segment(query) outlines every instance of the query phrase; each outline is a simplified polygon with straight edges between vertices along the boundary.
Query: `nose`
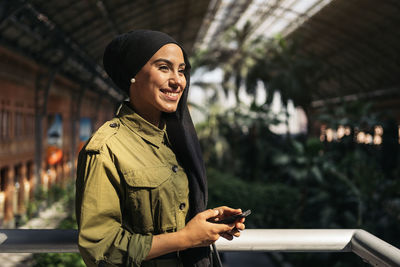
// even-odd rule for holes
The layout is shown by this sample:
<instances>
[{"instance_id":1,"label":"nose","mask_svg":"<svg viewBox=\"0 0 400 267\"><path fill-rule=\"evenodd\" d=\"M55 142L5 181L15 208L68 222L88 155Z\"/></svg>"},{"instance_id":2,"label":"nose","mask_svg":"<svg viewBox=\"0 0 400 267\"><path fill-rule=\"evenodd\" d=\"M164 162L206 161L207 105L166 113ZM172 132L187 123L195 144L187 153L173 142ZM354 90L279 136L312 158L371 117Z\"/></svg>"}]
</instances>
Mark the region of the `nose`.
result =
<instances>
[{"instance_id":1,"label":"nose","mask_svg":"<svg viewBox=\"0 0 400 267\"><path fill-rule=\"evenodd\" d=\"M170 86L176 89L179 87L183 88L182 89L182 91L185 87L186 83L186 79L183 73L177 72L173 72L170 77L169 82Z\"/></svg>"}]
</instances>

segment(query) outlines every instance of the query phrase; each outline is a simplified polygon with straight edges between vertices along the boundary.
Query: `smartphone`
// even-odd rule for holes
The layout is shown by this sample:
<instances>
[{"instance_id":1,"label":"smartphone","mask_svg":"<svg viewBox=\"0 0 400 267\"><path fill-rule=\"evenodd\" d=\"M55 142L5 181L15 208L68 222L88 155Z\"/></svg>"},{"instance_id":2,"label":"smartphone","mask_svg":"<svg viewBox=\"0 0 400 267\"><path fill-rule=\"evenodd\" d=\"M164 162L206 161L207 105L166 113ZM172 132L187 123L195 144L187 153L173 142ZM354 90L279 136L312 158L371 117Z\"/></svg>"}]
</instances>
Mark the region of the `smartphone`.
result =
<instances>
[{"instance_id":1,"label":"smartphone","mask_svg":"<svg viewBox=\"0 0 400 267\"><path fill-rule=\"evenodd\" d=\"M222 220L214 222L214 223L223 224L229 224L233 223L239 219L242 218L246 217L251 214L251 210L246 210L246 211L240 214L233 215Z\"/></svg>"}]
</instances>

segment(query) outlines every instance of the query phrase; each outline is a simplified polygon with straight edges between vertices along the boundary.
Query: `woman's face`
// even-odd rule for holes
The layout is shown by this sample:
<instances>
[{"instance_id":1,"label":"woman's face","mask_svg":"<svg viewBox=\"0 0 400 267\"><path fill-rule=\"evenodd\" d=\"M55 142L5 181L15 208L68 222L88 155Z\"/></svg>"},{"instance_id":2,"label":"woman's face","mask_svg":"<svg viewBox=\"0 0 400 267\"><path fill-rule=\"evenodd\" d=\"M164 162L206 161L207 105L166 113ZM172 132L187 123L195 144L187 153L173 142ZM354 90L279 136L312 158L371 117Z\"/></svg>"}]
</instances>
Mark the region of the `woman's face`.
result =
<instances>
[{"instance_id":1,"label":"woman's face","mask_svg":"<svg viewBox=\"0 0 400 267\"><path fill-rule=\"evenodd\" d=\"M185 65L183 54L181 48L175 44L166 44L158 50L136 75L135 78L136 82L131 85L130 90L130 100L136 111L143 117L153 124L158 124L162 112L172 113L176 111L179 101L186 86L186 79L184 75Z\"/></svg>"}]
</instances>

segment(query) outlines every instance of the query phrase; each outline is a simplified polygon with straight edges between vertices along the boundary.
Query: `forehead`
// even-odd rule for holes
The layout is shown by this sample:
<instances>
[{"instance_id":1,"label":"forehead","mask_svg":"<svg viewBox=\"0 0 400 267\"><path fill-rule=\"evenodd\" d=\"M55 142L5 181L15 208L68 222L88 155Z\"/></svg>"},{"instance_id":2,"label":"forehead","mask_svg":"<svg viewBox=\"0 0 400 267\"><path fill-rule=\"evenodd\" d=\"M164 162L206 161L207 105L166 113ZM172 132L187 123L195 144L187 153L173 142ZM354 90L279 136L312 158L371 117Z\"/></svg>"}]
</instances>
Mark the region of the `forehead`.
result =
<instances>
[{"instance_id":1,"label":"forehead","mask_svg":"<svg viewBox=\"0 0 400 267\"><path fill-rule=\"evenodd\" d=\"M165 58L165 59L177 61L177 63L184 63L184 58L182 50L178 45L171 43L170 43L163 46L154 54L150 60L150 61L155 60L161 58Z\"/></svg>"}]
</instances>

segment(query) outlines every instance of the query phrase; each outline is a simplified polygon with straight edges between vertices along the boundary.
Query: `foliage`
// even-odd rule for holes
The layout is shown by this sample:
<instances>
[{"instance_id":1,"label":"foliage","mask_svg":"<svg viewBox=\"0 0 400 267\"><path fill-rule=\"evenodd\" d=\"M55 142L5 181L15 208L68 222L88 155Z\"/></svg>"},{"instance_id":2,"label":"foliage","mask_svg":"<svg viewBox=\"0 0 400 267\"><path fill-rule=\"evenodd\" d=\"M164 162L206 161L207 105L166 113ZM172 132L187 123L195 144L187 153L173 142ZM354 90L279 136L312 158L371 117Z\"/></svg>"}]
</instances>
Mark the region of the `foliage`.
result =
<instances>
[{"instance_id":1,"label":"foliage","mask_svg":"<svg viewBox=\"0 0 400 267\"><path fill-rule=\"evenodd\" d=\"M211 49L203 51L198 51L192 60L195 69L201 67L211 70L217 68L221 68L223 71L223 79L221 86L226 96L231 90L234 94L237 107L241 103L239 95L239 91L246 77L249 70L255 63L257 58L262 57L265 47L265 42L263 39L259 38L252 39L248 38L252 32L252 25L248 22L240 29L232 27L225 33L223 42L219 44L218 48ZM253 95L256 94L254 90Z\"/></svg>"},{"instance_id":2,"label":"foliage","mask_svg":"<svg viewBox=\"0 0 400 267\"><path fill-rule=\"evenodd\" d=\"M290 42L278 36L276 38L269 41L266 45L265 53L260 57L258 57L255 63L249 71L246 80L246 88L249 93L254 92L257 81L262 81L267 92L266 104L271 104L274 92L280 92L282 103L287 106L289 99L293 100L295 106L300 106L307 112L311 104L312 96L318 92L317 88L319 83L326 75L326 70L323 64L311 56L302 54L296 43L292 41Z\"/></svg>"},{"instance_id":3,"label":"foliage","mask_svg":"<svg viewBox=\"0 0 400 267\"><path fill-rule=\"evenodd\" d=\"M256 228L362 228L396 246L400 245L399 241L394 238L400 230L399 221L400 203L399 158L394 154L389 154L396 163L388 173L386 162L382 160L387 152L382 146L360 144L354 143L354 136L346 136L334 142L321 142L318 138L301 136L290 139L273 134L268 126L277 122L265 106L257 107L253 105L249 110L236 108L219 113L217 109L210 109L209 120L197 126L208 169L210 206L229 205L245 209L250 208L254 211L247 223ZM347 106L325 111L320 116L329 127L337 127L339 121L353 129L369 128L377 124L385 125L379 115L370 110L369 104L354 103ZM283 254L284 260L291 262L295 266L302 266L305 260L308 266L320 266L328 263L332 266L364 266L359 257L333 254ZM398 135L390 138L398 141Z\"/></svg>"},{"instance_id":4,"label":"foliage","mask_svg":"<svg viewBox=\"0 0 400 267\"><path fill-rule=\"evenodd\" d=\"M248 23L241 29L231 29L226 35L226 45L221 49L200 52L195 61L196 66L204 66L209 69L220 68L225 76L219 86L235 93L237 105L232 109L223 109L214 105L204 111L208 120L196 126L208 169L210 206L226 205L254 209L248 220L252 227L313 228L362 228L396 246L400 246L400 241L394 238L400 230L400 188L399 135L397 122L386 112L375 112L372 104L359 101L337 102L311 113L311 103L314 98L322 99L326 97L320 87L333 79L340 85L341 81L335 75L335 66L329 66L310 55L306 55L297 44L278 37L272 40L257 39L252 43L249 39L252 26ZM279 92L288 119L287 106L290 100L305 111L308 121L308 135L315 120L333 129L343 126L351 130L351 134L333 142L321 142L318 138L310 136L279 136L271 132L269 127L280 122L269 110L275 92ZM362 261L354 255L320 254L284 254L283 258L294 266L319 266L363 266ZM257 106L255 100L250 107L244 106L238 99L239 88L244 84L248 94L256 97L256 89L262 81L267 97L263 105ZM383 126L382 145L356 144L355 137L359 130L373 135L376 125ZM214 90L219 89L218 85L213 85Z\"/></svg>"},{"instance_id":5,"label":"foliage","mask_svg":"<svg viewBox=\"0 0 400 267\"><path fill-rule=\"evenodd\" d=\"M252 43L247 40L252 26L247 24L241 30L231 29L226 47L217 51L212 50L199 53L196 62L196 66L205 66L210 69L219 68L224 72L224 78L220 86L226 91L234 91L238 103L234 109L223 109L214 105L203 111L207 116L207 120L196 126L208 169L210 206L227 205L253 210L253 214L247 220L251 227L262 228L362 228L396 246L400 246L395 237L400 230L400 186L399 137L397 124L390 114L383 112L375 112L372 104L359 101L344 101L320 108L316 117L310 112L312 99L324 99L323 91L319 89L322 84L334 78L334 70L310 55L304 54L295 42L289 42L279 37L268 41L259 39ZM285 108L291 99L295 106L302 107L307 116L310 134L314 119L332 129L342 126L351 129L351 134L333 142L321 142L318 138L310 136L278 136L270 131L270 126L281 121L268 110L275 92L279 92ZM364 266L363 262L355 255L315 254L284 254L283 259L295 266L321 266ZM267 98L263 105L257 106L254 101L250 107L245 106L238 100L238 89L244 84L249 95L255 96L259 82L263 83ZM382 146L357 144L354 136L361 130L373 136L376 124L383 126ZM217 90L218 85L212 87Z\"/></svg>"},{"instance_id":6,"label":"foliage","mask_svg":"<svg viewBox=\"0 0 400 267\"><path fill-rule=\"evenodd\" d=\"M263 107L258 107L254 106L251 110L247 111L243 108L235 108L226 110L222 113L217 109L209 108L210 112L206 121L201 124L197 125L197 130L204 153L205 162L208 162L210 167L222 169L226 166L230 166L230 173L236 176L243 177L247 180L257 180L261 181L270 178L265 176L265 170L270 168L269 162L277 147L285 146L282 138L272 133L269 129L269 124L279 122L278 118ZM269 141L274 140L274 142Z\"/></svg>"},{"instance_id":7,"label":"foliage","mask_svg":"<svg viewBox=\"0 0 400 267\"><path fill-rule=\"evenodd\" d=\"M55 184L47 190L40 184L35 190L33 199L28 202L26 214L28 219L32 218L38 215L41 210L55 202L61 200L67 193L69 189L64 187L64 186L59 184Z\"/></svg>"},{"instance_id":8,"label":"foliage","mask_svg":"<svg viewBox=\"0 0 400 267\"><path fill-rule=\"evenodd\" d=\"M39 186L35 192L34 195L33 199L28 202L26 214L27 214L27 218L32 218L36 216L41 208L45 206L47 202L46 201L46 193L42 186Z\"/></svg>"},{"instance_id":9,"label":"foliage","mask_svg":"<svg viewBox=\"0 0 400 267\"><path fill-rule=\"evenodd\" d=\"M34 267L84 267L86 266L83 261L81 257L78 253L48 253L46 254L35 254L34 257L35 262L33 266Z\"/></svg>"},{"instance_id":10,"label":"foliage","mask_svg":"<svg viewBox=\"0 0 400 267\"><path fill-rule=\"evenodd\" d=\"M36 267L85 267L83 260L79 253L41 253L33 255L34 262L33 266ZM69 216L63 220L61 222L57 228L60 229L77 229L77 225L74 210L74 202L75 194L74 183L70 183L62 190L56 190L55 195L58 195L60 191L62 193L58 198L63 200L64 204L64 208L68 211Z\"/></svg>"},{"instance_id":11,"label":"foliage","mask_svg":"<svg viewBox=\"0 0 400 267\"><path fill-rule=\"evenodd\" d=\"M318 121L325 124L331 128L336 129L340 126L349 126L357 129L361 129L365 131L369 132L373 131L373 127L381 123L382 121L382 113L374 112L372 103L368 102L355 101L353 102L344 102L338 106L331 106L327 105L322 108L320 113L317 117Z\"/></svg>"},{"instance_id":12,"label":"foliage","mask_svg":"<svg viewBox=\"0 0 400 267\"><path fill-rule=\"evenodd\" d=\"M228 173L224 173L212 168L208 169L209 193L209 207L215 207L225 205L233 207L242 208L243 210L250 209L254 212L246 221L247 228L284 228L288 225L295 225L297 217L296 215L298 208L297 204L300 197L299 192L294 188L282 183L268 184L257 182L247 182ZM285 205L280 205L285 202Z\"/></svg>"},{"instance_id":13,"label":"foliage","mask_svg":"<svg viewBox=\"0 0 400 267\"><path fill-rule=\"evenodd\" d=\"M251 38L254 26L248 22L240 29L232 28L225 33L225 41L217 48L211 48L206 51L198 51L192 59L196 69L202 67L208 70L221 69L223 73L223 77L220 87L202 82L195 84L205 88L210 88L214 90L221 88L227 97L229 92L233 92L236 99L236 108L240 107L241 103L239 92L241 88L245 88L248 96L252 96L254 105L257 98L258 88L261 82L266 93L265 106L270 106L276 92L280 94L286 117L286 121L288 125L288 106L290 99L296 107L301 107L304 111L309 122L313 120L310 110L312 100L316 97L320 99L325 97L319 89L325 80L326 82L332 73L325 64L311 55L304 53L296 42L287 40L277 35L275 39Z\"/></svg>"}]
</instances>

